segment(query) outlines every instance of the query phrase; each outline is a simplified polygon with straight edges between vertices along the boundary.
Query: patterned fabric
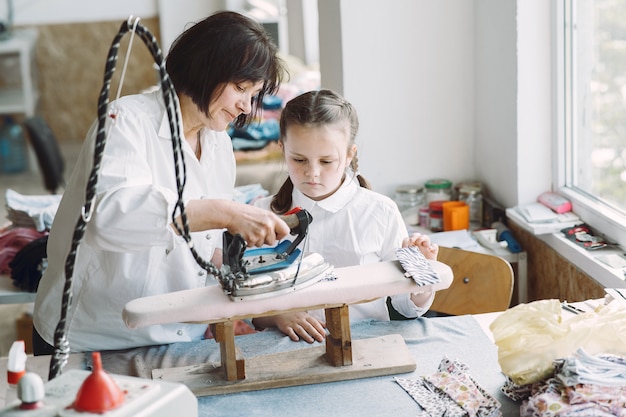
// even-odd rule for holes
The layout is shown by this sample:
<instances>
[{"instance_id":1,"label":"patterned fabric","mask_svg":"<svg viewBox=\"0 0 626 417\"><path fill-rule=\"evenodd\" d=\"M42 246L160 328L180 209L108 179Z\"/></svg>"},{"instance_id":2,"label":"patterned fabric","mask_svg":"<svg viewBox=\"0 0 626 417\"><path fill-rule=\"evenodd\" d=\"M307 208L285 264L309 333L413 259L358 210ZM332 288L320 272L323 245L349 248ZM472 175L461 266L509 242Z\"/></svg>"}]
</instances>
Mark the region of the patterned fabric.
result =
<instances>
[{"instance_id":1,"label":"patterned fabric","mask_svg":"<svg viewBox=\"0 0 626 417\"><path fill-rule=\"evenodd\" d=\"M465 364L444 358L441 362L436 373L416 380L396 377L396 382L422 407L423 411L419 417L501 417L500 403L492 397L472 379Z\"/></svg>"},{"instance_id":2,"label":"patterned fabric","mask_svg":"<svg viewBox=\"0 0 626 417\"><path fill-rule=\"evenodd\" d=\"M592 356L580 349L572 356L554 361L554 371L552 376L542 381L522 386L517 385L509 378L502 389L503 393L516 401L523 400L520 410L520 417L586 417L591 416L598 417L611 416L626 417L626 358L610 355L604 355Z\"/></svg>"},{"instance_id":3,"label":"patterned fabric","mask_svg":"<svg viewBox=\"0 0 626 417\"><path fill-rule=\"evenodd\" d=\"M438 275L434 270L432 266L417 247L411 246L412 247L400 248L396 248L396 257L405 271L405 275L412 277L416 284L420 286L435 284L440 282L440 279Z\"/></svg>"},{"instance_id":4,"label":"patterned fabric","mask_svg":"<svg viewBox=\"0 0 626 417\"><path fill-rule=\"evenodd\" d=\"M423 412L417 415L420 417L464 417L468 415L463 408L459 405L449 396L444 392L431 385L426 379L409 379L396 377L396 382L401 385L418 404L423 408Z\"/></svg>"}]
</instances>

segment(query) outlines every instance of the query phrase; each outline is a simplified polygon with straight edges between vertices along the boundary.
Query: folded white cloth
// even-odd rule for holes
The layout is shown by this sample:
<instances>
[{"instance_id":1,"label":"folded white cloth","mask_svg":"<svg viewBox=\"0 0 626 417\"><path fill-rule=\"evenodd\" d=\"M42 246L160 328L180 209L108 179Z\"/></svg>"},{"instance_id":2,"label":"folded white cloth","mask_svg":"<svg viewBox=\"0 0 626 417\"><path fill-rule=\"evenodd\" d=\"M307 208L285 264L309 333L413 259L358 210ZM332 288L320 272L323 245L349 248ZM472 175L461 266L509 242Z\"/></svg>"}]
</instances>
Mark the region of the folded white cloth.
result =
<instances>
[{"instance_id":1,"label":"folded white cloth","mask_svg":"<svg viewBox=\"0 0 626 417\"><path fill-rule=\"evenodd\" d=\"M7 217L15 226L24 227L32 227L41 232L49 230L61 200L62 195L35 195L29 196L23 195L11 189L7 189L5 196L7 211Z\"/></svg>"}]
</instances>

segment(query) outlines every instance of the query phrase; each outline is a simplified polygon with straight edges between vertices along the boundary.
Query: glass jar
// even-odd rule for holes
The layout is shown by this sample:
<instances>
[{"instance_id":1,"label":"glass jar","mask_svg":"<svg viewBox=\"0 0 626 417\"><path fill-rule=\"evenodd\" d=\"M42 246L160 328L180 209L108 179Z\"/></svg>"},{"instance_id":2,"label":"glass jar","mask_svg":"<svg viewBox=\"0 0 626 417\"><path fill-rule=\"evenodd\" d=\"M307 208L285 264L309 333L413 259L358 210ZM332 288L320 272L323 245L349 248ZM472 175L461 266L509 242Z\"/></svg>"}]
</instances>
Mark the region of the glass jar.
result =
<instances>
[{"instance_id":1,"label":"glass jar","mask_svg":"<svg viewBox=\"0 0 626 417\"><path fill-rule=\"evenodd\" d=\"M419 220L418 218L419 208L424 205L423 187L415 185L401 185L396 188L395 199L394 199L402 215L404 220L407 225L417 225Z\"/></svg>"},{"instance_id":2,"label":"glass jar","mask_svg":"<svg viewBox=\"0 0 626 417\"><path fill-rule=\"evenodd\" d=\"M430 214L428 206L423 206L419 208L419 226L425 229L428 229L430 224L429 219Z\"/></svg>"},{"instance_id":3,"label":"glass jar","mask_svg":"<svg viewBox=\"0 0 626 417\"><path fill-rule=\"evenodd\" d=\"M432 232L439 232L443 231L443 203L446 201L431 201L429 204L429 227Z\"/></svg>"},{"instance_id":4,"label":"glass jar","mask_svg":"<svg viewBox=\"0 0 626 417\"><path fill-rule=\"evenodd\" d=\"M482 225L483 210L482 187L480 183L470 183L466 184L462 184L459 188L459 201L465 202L469 207L470 230L479 229Z\"/></svg>"},{"instance_id":5,"label":"glass jar","mask_svg":"<svg viewBox=\"0 0 626 417\"><path fill-rule=\"evenodd\" d=\"M432 179L428 181L424 184L425 191L425 195L426 203L428 204L433 201L448 201L452 199L452 185L451 181L444 179Z\"/></svg>"}]
</instances>

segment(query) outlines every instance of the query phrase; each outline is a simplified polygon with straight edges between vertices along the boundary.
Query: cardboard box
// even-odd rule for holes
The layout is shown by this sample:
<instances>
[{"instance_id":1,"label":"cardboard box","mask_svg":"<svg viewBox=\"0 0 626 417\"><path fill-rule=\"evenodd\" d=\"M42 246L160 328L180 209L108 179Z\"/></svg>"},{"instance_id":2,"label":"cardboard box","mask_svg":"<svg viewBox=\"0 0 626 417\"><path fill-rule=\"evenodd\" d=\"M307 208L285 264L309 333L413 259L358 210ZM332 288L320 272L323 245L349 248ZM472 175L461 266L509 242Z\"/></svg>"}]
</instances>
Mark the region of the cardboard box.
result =
<instances>
[{"instance_id":1,"label":"cardboard box","mask_svg":"<svg viewBox=\"0 0 626 417\"><path fill-rule=\"evenodd\" d=\"M31 354L33 353L32 337L33 331L33 324L32 315L28 313L24 313L16 319L16 334L17 340L24 340L25 343L26 353Z\"/></svg>"}]
</instances>

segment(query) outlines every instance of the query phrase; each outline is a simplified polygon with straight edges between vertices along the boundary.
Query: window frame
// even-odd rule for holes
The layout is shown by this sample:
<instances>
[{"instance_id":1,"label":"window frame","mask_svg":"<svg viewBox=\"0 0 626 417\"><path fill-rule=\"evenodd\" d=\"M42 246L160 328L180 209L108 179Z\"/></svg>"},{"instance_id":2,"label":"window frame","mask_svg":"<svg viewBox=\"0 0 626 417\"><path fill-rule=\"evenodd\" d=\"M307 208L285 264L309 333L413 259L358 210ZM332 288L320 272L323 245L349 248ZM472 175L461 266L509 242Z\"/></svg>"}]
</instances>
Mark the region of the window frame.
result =
<instances>
[{"instance_id":1,"label":"window frame","mask_svg":"<svg viewBox=\"0 0 626 417\"><path fill-rule=\"evenodd\" d=\"M576 74L574 61L576 41L570 29L576 20L575 9L576 0L561 0L554 3L554 55L553 69L555 91L554 106L555 123L554 148L555 161L553 176L553 187L572 202L574 212L585 222L609 242L618 244L622 248L626 248L626 216L622 213L609 205L601 202L573 185L574 179L573 167L576 150L574 146L575 140L574 116L576 109L576 98L573 87Z\"/></svg>"}]
</instances>

